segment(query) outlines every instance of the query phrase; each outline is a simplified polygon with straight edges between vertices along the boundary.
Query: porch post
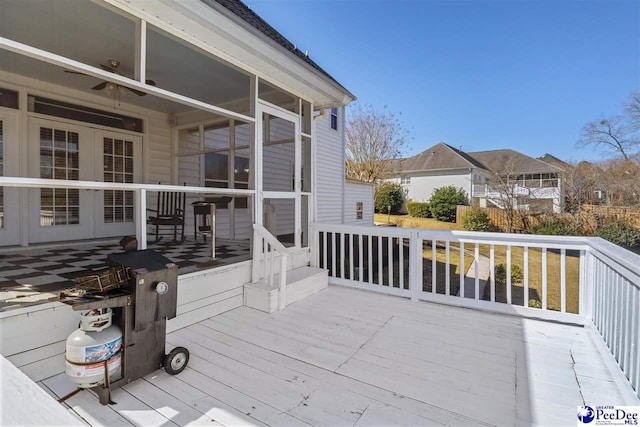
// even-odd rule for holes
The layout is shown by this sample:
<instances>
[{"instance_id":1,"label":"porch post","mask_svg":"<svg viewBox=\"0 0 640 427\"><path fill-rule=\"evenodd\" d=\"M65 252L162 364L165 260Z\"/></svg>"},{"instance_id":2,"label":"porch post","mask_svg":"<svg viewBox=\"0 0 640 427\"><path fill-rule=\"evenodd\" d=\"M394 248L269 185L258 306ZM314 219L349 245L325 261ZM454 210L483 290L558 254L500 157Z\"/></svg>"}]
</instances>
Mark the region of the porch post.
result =
<instances>
[{"instance_id":1,"label":"porch post","mask_svg":"<svg viewBox=\"0 0 640 427\"><path fill-rule=\"evenodd\" d=\"M147 240L146 217L146 189L135 189L136 205L136 216L135 220L136 228L136 236L138 243L138 249L143 250L147 248Z\"/></svg>"},{"instance_id":2,"label":"porch post","mask_svg":"<svg viewBox=\"0 0 640 427\"><path fill-rule=\"evenodd\" d=\"M141 19L136 22L136 24L134 70L134 78L143 84L146 84L146 62L147 22Z\"/></svg>"},{"instance_id":3,"label":"porch post","mask_svg":"<svg viewBox=\"0 0 640 427\"><path fill-rule=\"evenodd\" d=\"M250 82L250 110L249 115L253 117L254 121L250 127L250 160L249 185L254 191L254 195L249 201L253 218L252 219L252 224L262 224L262 204L260 176L261 149L259 149L259 141L261 137L258 132L261 131L262 117L258 117L258 76L252 76ZM262 257L262 240L252 227L251 233L252 245L251 257L252 261L252 283L259 281L259 264Z\"/></svg>"}]
</instances>

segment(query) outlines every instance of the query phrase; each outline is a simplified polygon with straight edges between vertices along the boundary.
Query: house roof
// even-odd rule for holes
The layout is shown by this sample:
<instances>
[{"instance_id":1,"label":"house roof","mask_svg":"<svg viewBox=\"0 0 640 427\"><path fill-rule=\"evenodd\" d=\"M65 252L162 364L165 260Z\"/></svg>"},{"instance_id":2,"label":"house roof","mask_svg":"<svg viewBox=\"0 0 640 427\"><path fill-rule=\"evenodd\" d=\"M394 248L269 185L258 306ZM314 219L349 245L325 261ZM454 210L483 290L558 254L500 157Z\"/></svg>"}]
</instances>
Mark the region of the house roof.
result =
<instances>
[{"instance_id":1,"label":"house roof","mask_svg":"<svg viewBox=\"0 0 640 427\"><path fill-rule=\"evenodd\" d=\"M543 156L539 157L538 156L538 160L544 161L544 162L557 167L561 169L566 170L573 168L574 167L570 164L546 152Z\"/></svg>"},{"instance_id":2,"label":"house roof","mask_svg":"<svg viewBox=\"0 0 640 427\"><path fill-rule=\"evenodd\" d=\"M492 150L466 153L445 143L441 142L412 157L390 161L390 175L396 176L410 172L425 171L467 169L482 169L498 173L505 170L507 164L520 174L541 173L558 173L565 170L538 159L533 158L517 151L509 149Z\"/></svg>"},{"instance_id":3,"label":"house roof","mask_svg":"<svg viewBox=\"0 0 640 427\"><path fill-rule=\"evenodd\" d=\"M306 54L297 48L297 47L240 0L200 0L204 3L215 8L216 3L220 5L250 26L286 50L297 58L311 67L319 73L330 80L345 92L354 101L356 97L316 63Z\"/></svg>"},{"instance_id":4,"label":"house roof","mask_svg":"<svg viewBox=\"0 0 640 427\"><path fill-rule=\"evenodd\" d=\"M496 173L500 173L501 171L508 172L507 168L513 171L521 174L542 173L556 173L563 172L563 169L557 167L514 150L510 149L501 149L495 150L472 152L467 154L482 164L488 169Z\"/></svg>"},{"instance_id":5,"label":"house roof","mask_svg":"<svg viewBox=\"0 0 640 427\"><path fill-rule=\"evenodd\" d=\"M391 173L395 175L412 171L444 170L478 168L486 168L467 154L442 142L440 142L426 150L414 156L408 158L392 160L390 167Z\"/></svg>"}]
</instances>

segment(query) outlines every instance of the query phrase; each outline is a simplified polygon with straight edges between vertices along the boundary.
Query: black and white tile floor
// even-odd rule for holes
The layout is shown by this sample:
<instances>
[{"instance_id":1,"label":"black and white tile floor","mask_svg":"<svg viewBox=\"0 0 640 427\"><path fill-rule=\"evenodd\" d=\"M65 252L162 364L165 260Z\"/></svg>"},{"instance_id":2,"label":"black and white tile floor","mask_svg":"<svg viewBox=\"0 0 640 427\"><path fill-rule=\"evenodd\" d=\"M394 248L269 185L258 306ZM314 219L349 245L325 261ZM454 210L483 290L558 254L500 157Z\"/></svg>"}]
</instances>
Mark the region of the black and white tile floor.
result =
<instances>
[{"instance_id":1,"label":"black and white tile floor","mask_svg":"<svg viewBox=\"0 0 640 427\"><path fill-rule=\"evenodd\" d=\"M77 246L41 249L27 249L5 254L0 253L0 311L45 302L54 297L63 289L74 287L73 278L107 267L107 255L123 251L116 242L110 243L103 242L92 246ZM179 274L184 274L207 268L234 263L250 259L249 241L224 241L220 240L216 242L216 258L212 261L210 242L188 240L183 242L159 242L148 246L170 259L180 267Z\"/></svg>"}]
</instances>

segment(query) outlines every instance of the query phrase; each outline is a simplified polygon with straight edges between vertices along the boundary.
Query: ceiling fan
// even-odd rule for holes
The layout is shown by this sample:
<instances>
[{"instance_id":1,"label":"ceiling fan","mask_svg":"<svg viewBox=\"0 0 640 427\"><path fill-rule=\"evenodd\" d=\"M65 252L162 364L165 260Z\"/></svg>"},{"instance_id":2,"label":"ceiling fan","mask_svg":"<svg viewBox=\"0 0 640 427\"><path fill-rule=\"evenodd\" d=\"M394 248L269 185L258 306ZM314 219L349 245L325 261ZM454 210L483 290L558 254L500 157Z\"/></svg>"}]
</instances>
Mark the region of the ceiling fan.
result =
<instances>
[{"instance_id":1,"label":"ceiling fan","mask_svg":"<svg viewBox=\"0 0 640 427\"><path fill-rule=\"evenodd\" d=\"M108 81L103 81L90 89L100 91L105 89L110 90L125 89L139 96L144 96L147 94L145 92ZM107 61L108 65L103 64L99 64L102 69L109 72L119 75L123 75L117 71L120 65L120 61L113 59L108 59ZM64 71L71 74L85 75L86 77L87 74L80 72L69 70ZM157 86L154 80L145 80L146 84L153 86Z\"/></svg>"}]
</instances>

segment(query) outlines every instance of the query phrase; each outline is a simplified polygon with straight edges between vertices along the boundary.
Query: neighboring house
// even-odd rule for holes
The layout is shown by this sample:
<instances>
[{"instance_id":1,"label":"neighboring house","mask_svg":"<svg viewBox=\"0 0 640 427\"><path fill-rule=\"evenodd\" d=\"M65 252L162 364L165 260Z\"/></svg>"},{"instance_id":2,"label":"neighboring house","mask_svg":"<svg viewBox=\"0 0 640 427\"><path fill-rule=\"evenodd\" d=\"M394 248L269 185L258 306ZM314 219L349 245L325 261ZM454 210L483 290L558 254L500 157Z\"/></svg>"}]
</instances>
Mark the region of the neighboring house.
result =
<instances>
[{"instance_id":1,"label":"neighboring house","mask_svg":"<svg viewBox=\"0 0 640 427\"><path fill-rule=\"evenodd\" d=\"M517 197L518 208L560 212L562 208L562 169L510 149L475 152L467 153L441 142L417 155L407 158L392 161L389 177L403 186L407 200L428 201L436 188L450 185L461 188L469 195L470 201L476 201L481 206L492 206L503 207L506 190L504 177L509 176L509 191Z\"/></svg>"}]
</instances>

